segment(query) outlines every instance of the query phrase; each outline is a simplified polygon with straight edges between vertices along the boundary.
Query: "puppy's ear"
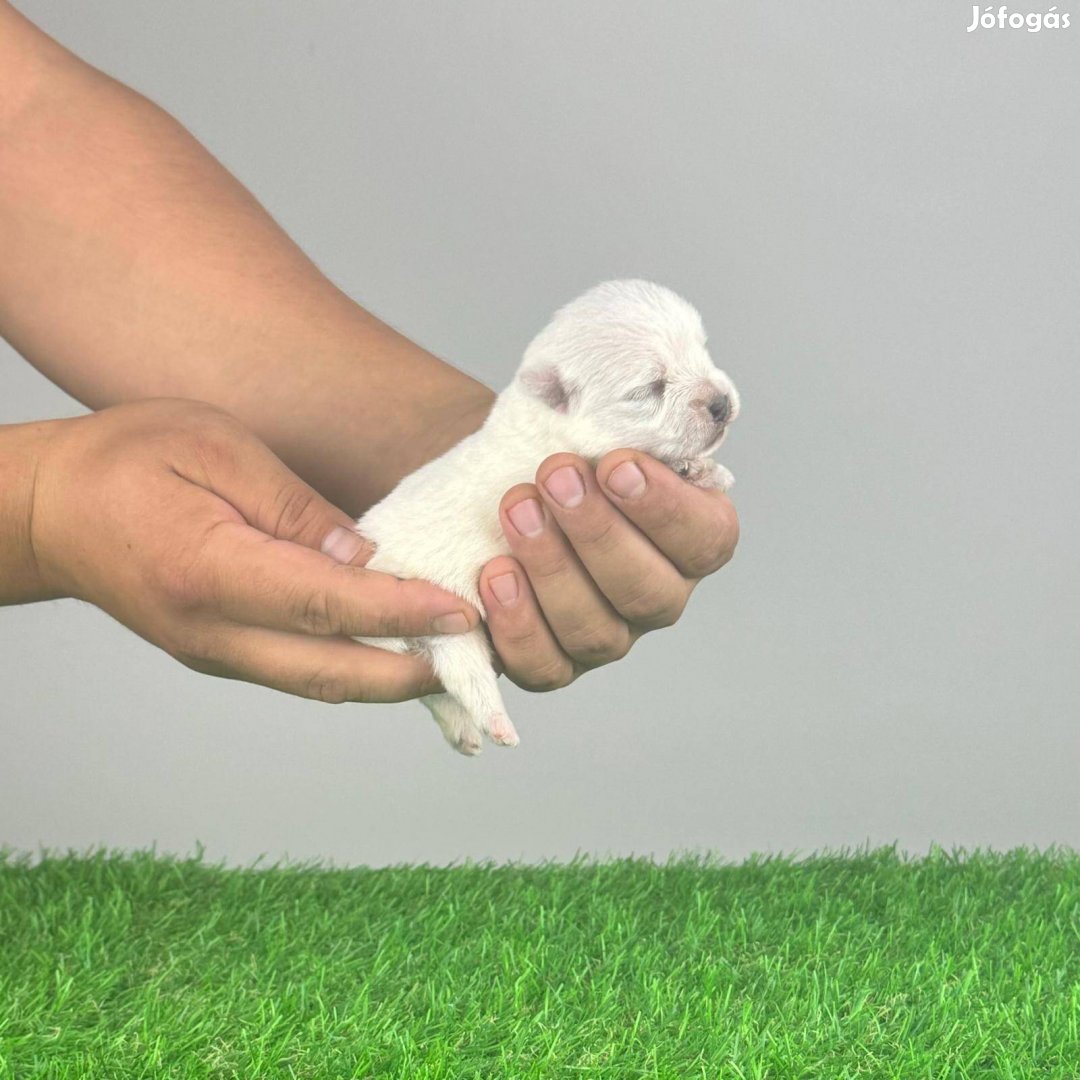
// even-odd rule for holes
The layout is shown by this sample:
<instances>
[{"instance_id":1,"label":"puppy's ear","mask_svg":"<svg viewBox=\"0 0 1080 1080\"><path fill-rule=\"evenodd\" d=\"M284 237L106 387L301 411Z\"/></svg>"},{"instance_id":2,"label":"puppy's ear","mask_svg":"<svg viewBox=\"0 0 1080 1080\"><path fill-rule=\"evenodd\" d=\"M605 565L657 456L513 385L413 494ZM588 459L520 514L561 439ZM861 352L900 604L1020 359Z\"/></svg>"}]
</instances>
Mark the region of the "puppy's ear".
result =
<instances>
[{"instance_id":1,"label":"puppy's ear","mask_svg":"<svg viewBox=\"0 0 1080 1080\"><path fill-rule=\"evenodd\" d=\"M520 375L521 385L526 392L558 412L565 413L569 410L570 394L555 368L551 365L540 368L532 368L522 371Z\"/></svg>"}]
</instances>

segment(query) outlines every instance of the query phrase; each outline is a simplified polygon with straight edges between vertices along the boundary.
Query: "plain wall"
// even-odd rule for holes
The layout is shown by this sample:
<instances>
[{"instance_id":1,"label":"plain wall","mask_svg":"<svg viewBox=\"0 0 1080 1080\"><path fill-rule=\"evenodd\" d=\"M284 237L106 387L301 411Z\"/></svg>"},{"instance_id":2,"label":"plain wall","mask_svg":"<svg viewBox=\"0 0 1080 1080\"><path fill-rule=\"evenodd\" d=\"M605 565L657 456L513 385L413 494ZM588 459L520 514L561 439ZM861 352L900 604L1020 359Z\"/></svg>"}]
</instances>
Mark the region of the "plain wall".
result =
<instances>
[{"instance_id":1,"label":"plain wall","mask_svg":"<svg viewBox=\"0 0 1080 1080\"><path fill-rule=\"evenodd\" d=\"M329 707L191 673L91 608L71 601L0 610L0 841L19 847L149 846L247 861L261 853L373 863L713 849L725 855L897 841L904 847L1080 843L1080 576L1077 569L1080 244L1080 17L1068 31L967 31L972 8L962 3L504 3L249 3L20 0L19 7L75 51L168 108L241 178L329 275L360 302L434 351L498 388L552 308L604 277L645 276L675 287L701 309L715 357L741 388L745 411L720 458L734 470L744 536L734 562L700 589L678 627L645 638L627 659L551 696L506 691L523 745L469 761L452 754L420 705ZM72 414L81 408L0 345L0 423Z\"/></svg>"}]
</instances>

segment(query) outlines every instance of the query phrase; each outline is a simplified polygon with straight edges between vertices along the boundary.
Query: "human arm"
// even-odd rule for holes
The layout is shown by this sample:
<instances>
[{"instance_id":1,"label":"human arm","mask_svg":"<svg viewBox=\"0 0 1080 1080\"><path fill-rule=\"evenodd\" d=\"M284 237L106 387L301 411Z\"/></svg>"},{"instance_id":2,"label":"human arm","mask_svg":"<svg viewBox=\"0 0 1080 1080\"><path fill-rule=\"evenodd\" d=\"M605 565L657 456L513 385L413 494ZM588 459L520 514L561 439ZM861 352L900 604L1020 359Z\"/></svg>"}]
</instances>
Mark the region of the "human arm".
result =
<instances>
[{"instance_id":1,"label":"human arm","mask_svg":"<svg viewBox=\"0 0 1080 1080\"><path fill-rule=\"evenodd\" d=\"M346 297L321 273L241 184L174 119L149 100L77 58L0 0L0 272L0 333L47 376L92 409L155 396L209 401L233 415L327 498L355 516L394 486L398 479L478 427L493 398L490 390L411 342Z\"/></svg>"}]
</instances>

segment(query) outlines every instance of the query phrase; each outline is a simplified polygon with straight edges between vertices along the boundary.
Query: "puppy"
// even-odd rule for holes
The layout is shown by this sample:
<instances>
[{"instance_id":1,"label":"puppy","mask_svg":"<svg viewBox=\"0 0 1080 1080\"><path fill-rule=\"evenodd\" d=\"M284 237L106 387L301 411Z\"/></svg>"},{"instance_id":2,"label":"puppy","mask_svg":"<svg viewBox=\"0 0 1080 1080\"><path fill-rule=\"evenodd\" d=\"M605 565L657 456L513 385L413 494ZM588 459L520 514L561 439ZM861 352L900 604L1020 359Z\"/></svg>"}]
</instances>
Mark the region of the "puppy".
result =
<instances>
[{"instance_id":1,"label":"puppy","mask_svg":"<svg viewBox=\"0 0 1080 1080\"><path fill-rule=\"evenodd\" d=\"M693 306L664 287L635 279L599 284L560 310L527 348L513 383L499 396L481 429L409 476L359 520L355 528L377 548L367 567L401 577L426 579L464 598L486 616L477 588L481 569L492 557L510 552L497 516L500 498L511 485L531 481L545 457L566 450L594 463L614 448L633 448L660 459L696 485L726 490L734 480L729 472L710 458L739 412L739 398L733 383L710 359L700 316ZM449 743L464 755L480 753L483 735L502 746L514 746L520 741L499 694L488 637L480 627L468 634L406 639L357 639L394 652L416 651L427 655L447 692L423 698Z\"/></svg>"}]
</instances>

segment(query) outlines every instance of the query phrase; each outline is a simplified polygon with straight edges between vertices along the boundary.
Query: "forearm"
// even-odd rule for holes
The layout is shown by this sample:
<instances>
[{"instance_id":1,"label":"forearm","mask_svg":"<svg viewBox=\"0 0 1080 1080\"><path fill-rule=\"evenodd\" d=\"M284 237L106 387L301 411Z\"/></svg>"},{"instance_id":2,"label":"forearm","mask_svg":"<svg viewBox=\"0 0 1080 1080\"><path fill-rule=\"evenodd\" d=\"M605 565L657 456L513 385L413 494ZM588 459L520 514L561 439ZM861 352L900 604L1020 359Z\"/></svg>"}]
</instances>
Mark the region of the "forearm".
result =
<instances>
[{"instance_id":1,"label":"forearm","mask_svg":"<svg viewBox=\"0 0 1080 1080\"><path fill-rule=\"evenodd\" d=\"M145 397L172 396L206 400L229 410L268 443L291 467L343 508L355 512L383 494L403 475L480 424L492 398L489 390L420 348L360 308L331 284L236 180L174 120L147 100L78 60L0 1L0 250L0 333L49 377L92 408Z\"/></svg>"},{"instance_id":2,"label":"forearm","mask_svg":"<svg viewBox=\"0 0 1080 1080\"><path fill-rule=\"evenodd\" d=\"M66 421L0 426L0 605L23 603L52 598L58 595L44 583L35 558L33 540L34 494L39 467L55 429Z\"/></svg>"}]
</instances>

